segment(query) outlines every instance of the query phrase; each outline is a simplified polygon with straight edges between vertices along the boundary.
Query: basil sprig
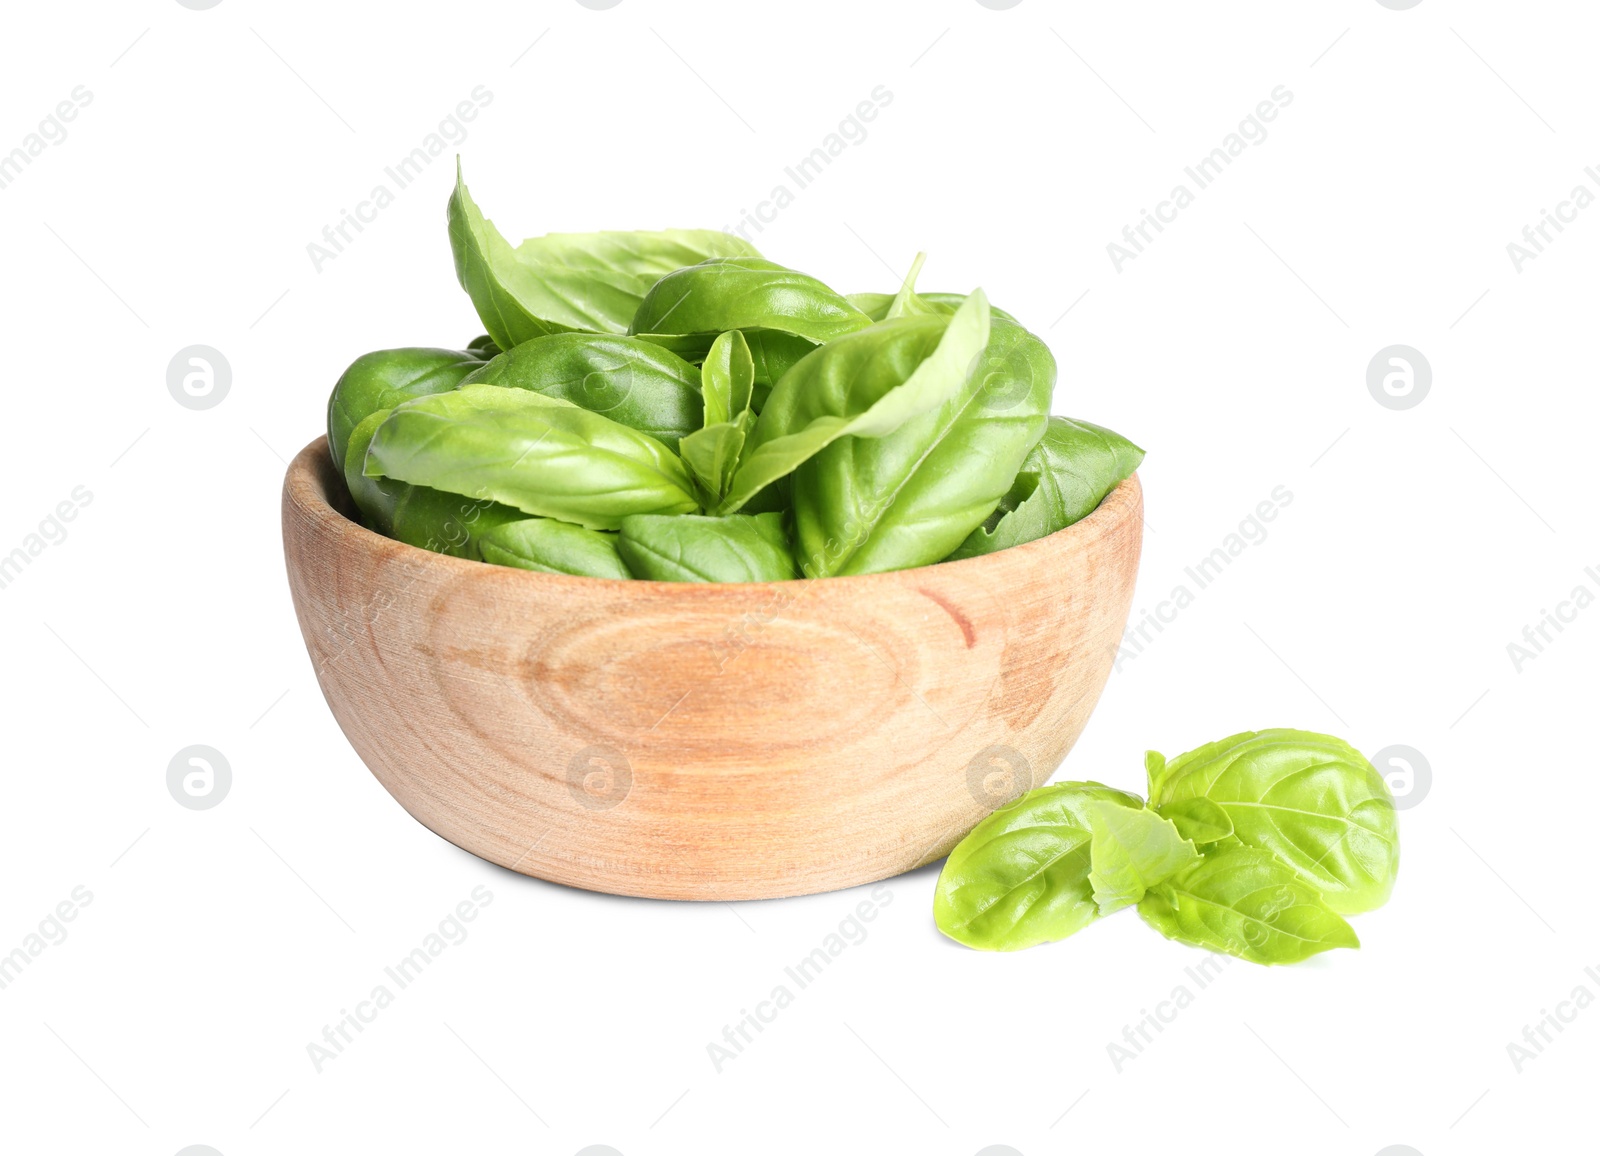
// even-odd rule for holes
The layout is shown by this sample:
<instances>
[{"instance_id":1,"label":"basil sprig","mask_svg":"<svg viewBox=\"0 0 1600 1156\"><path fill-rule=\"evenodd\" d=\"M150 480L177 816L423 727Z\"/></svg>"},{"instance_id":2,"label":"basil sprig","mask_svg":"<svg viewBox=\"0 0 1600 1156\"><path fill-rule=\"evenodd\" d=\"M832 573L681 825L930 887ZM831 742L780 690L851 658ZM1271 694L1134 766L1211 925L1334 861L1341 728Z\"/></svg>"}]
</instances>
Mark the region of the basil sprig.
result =
<instances>
[{"instance_id":1,"label":"basil sprig","mask_svg":"<svg viewBox=\"0 0 1600 1156\"><path fill-rule=\"evenodd\" d=\"M1103 916L1133 905L1148 924L1167 938L1263 964L1289 964L1337 947L1358 948L1360 940L1343 916L1380 907L1390 894L1398 867L1397 814L1386 783L1365 757L1337 737L1276 728L1231 736L1168 761L1153 751L1146 756L1150 802L1097 783L1073 782L1036 789L983 819L951 852L936 888L933 913L941 932L975 949L1009 951L1067 937Z\"/></svg>"}]
</instances>

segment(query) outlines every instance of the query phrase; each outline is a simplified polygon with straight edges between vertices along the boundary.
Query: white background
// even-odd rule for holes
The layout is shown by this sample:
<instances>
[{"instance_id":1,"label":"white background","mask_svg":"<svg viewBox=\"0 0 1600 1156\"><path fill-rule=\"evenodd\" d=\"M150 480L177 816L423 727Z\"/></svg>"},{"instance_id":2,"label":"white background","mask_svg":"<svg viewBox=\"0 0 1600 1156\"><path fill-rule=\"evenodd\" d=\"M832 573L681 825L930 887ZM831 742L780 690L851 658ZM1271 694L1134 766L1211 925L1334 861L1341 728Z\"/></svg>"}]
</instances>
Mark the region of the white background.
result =
<instances>
[{"instance_id":1,"label":"white background","mask_svg":"<svg viewBox=\"0 0 1600 1156\"><path fill-rule=\"evenodd\" d=\"M0 155L82 84L93 101L0 195L1 298L7 340L2 555L81 485L93 499L0 595L8 729L0 839L0 953L16 947L80 885L94 898L0 996L0 1149L140 1153L573 1152L600 1143L626 1153L1094 1151L1491 1153L1580 1149L1591 1117L1600 1010L1587 1009L1518 1073L1506 1046L1581 984L1600 997L1593 905L1598 608L1587 609L1519 672L1506 648L1596 568L1594 311L1600 208L1584 212L1518 273L1505 249L1600 163L1589 6L1458 3L1021 4L999 12L970 1L782 6L628 0L605 12L564 0L369 5L231 0L194 12L170 0L9 7L0 80ZM443 217L451 176L447 154L319 272L306 249L480 84L494 97L459 145L476 198L511 237L554 230L733 225L880 84L893 103L756 241L843 291L892 288L919 247L930 251L923 288L984 289L1049 340L1062 368L1056 410L1111 425L1144 444L1149 526L1136 610L1152 610L1279 485L1294 495L1268 531L1119 671L1063 773L1139 790L1146 747L1172 754L1240 729L1290 725L1339 733L1370 754L1404 743L1432 765L1432 790L1402 815L1403 866L1392 904L1355 922L1365 946L1288 969L1232 964L1119 1073L1106 1049L1206 956L1157 937L1130 912L1063 943L1003 957L943 941L929 916L936 867L889 882L892 901L851 948L736 1060L715 1071L706 1047L849 914L868 891L732 906L610 899L511 875L453 848L414 823L361 766L322 702L289 605L277 521L283 461L320 432L326 393L345 363L372 347L461 344L481 330L453 277ZM306 1048L479 885L494 901L433 967L319 1075ZM1294 97L1269 129L1120 273L1105 249L1281 84ZM184 810L166 791L168 759L196 742L225 753L234 785L214 810ZM223 351L234 378L221 405L196 413L167 393L168 361L196 342ZM1367 392L1367 362L1393 342L1423 351L1434 381L1421 405L1395 412Z\"/></svg>"}]
</instances>

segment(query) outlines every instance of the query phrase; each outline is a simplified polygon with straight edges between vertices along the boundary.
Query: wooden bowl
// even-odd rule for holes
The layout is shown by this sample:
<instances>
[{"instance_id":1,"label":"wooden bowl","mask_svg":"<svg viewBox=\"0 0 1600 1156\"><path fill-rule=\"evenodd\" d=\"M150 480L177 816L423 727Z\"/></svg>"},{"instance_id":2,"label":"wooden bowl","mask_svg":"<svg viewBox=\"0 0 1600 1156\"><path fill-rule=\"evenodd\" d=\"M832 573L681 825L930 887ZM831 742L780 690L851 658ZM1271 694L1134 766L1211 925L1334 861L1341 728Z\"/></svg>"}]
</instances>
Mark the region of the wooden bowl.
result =
<instances>
[{"instance_id":1,"label":"wooden bowl","mask_svg":"<svg viewBox=\"0 0 1600 1156\"><path fill-rule=\"evenodd\" d=\"M452 558L389 540L359 525L321 438L299 453L286 474L282 511L288 576L301 629L329 708L377 780L420 822L460 848L525 874L600 892L674 899L736 900L808 894L882 880L941 857L993 807L1047 780L1079 736L1109 675L1130 607L1142 541L1142 493L1136 476L1124 482L1091 517L1048 538L982 557L901 572L770 584L683 584L554 576Z\"/></svg>"}]
</instances>

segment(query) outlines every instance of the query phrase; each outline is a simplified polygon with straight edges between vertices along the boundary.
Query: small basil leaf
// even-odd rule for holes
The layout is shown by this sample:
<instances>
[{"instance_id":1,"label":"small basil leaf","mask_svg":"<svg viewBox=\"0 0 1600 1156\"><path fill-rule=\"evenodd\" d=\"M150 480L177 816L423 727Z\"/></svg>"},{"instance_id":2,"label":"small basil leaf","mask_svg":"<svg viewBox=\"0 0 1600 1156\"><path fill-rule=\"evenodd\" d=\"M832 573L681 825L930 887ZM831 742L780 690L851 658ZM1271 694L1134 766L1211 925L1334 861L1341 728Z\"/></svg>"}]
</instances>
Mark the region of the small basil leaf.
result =
<instances>
[{"instance_id":1,"label":"small basil leaf","mask_svg":"<svg viewBox=\"0 0 1600 1156\"><path fill-rule=\"evenodd\" d=\"M1226 839L1233 834L1233 825L1228 813L1215 803L1203 797L1196 797L1163 805L1157 808L1157 813L1172 822L1182 836L1197 845L1211 844Z\"/></svg>"},{"instance_id":2,"label":"small basil leaf","mask_svg":"<svg viewBox=\"0 0 1600 1156\"><path fill-rule=\"evenodd\" d=\"M968 946L983 950L1010 951L1065 938L1092 922L1099 914L1089 877L1091 870L1091 807L1098 803L1140 809L1139 798L1097 783L1071 782L1036 789L986 817L951 851L938 880L934 901L934 919L941 933Z\"/></svg>"},{"instance_id":3,"label":"small basil leaf","mask_svg":"<svg viewBox=\"0 0 1600 1156\"><path fill-rule=\"evenodd\" d=\"M475 353L486 360L495 357L503 351L488 334L483 334L470 341L466 347L467 351Z\"/></svg>"},{"instance_id":4,"label":"small basil leaf","mask_svg":"<svg viewBox=\"0 0 1600 1156\"><path fill-rule=\"evenodd\" d=\"M703 427L733 421L750 408L754 376L754 365L749 346L743 334L736 329L719 335L712 345L702 366Z\"/></svg>"},{"instance_id":5,"label":"small basil leaf","mask_svg":"<svg viewBox=\"0 0 1600 1156\"><path fill-rule=\"evenodd\" d=\"M749 439L729 493L716 512L734 512L763 488L786 475L845 435L878 438L937 408L961 392L971 377L974 362L987 343L989 331L987 303L980 290L951 319L925 316L901 318L833 341L799 363L776 385Z\"/></svg>"},{"instance_id":6,"label":"small basil leaf","mask_svg":"<svg viewBox=\"0 0 1600 1156\"><path fill-rule=\"evenodd\" d=\"M781 513L719 517L681 516L631 516L622 520L617 550L634 578L674 582L757 582L780 581L797 577L792 551Z\"/></svg>"},{"instance_id":7,"label":"small basil leaf","mask_svg":"<svg viewBox=\"0 0 1600 1156\"><path fill-rule=\"evenodd\" d=\"M727 494L755 417L751 409L754 374L754 364L744 334L734 329L717 337L702 366L702 391L704 398L704 427L686 437L678 450L701 491L703 505L714 508Z\"/></svg>"},{"instance_id":8,"label":"small basil leaf","mask_svg":"<svg viewBox=\"0 0 1600 1156\"><path fill-rule=\"evenodd\" d=\"M1161 782L1165 776L1166 759L1161 753L1153 750L1147 750L1144 758L1147 775L1147 795L1153 801L1158 795Z\"/></svg>"},{"instance_id":9,"label":"small basil leaf","mask_svg":"<svg viewBox=\"0 0 1600 1156\"><path fill-rule=\"evenodd\" d=\"M631 577L618 552L616 535L546 518L523 518L494 528L483 534L479 543L483 560L495 564L548 573L627 580Z\"/></svg>"},{"instance_id":10,"label":"small basil leaf","mask_svg":"<svg viewBox=\"0 0 1600 1156\"><path fill-rule=\"evenodd\" d=\"M1095 510L1107 494L1138 468L1144 451L1114 432L1088 423L1060 417L1051 417L1044 434L1020 466L1016 482L981 528L974 531L950 557L956 559L984 554L1045 537L1077 522Z\"/></svg>"},{"instance_id":11,"label":"small basil leaf","mask_svg":"<svg viewBox=\"0 0 1600 1156\"><path fill-rule=\"evenodd\" d=\"M381 410L365 418L351 434L344 470L347 487L368 528L396 540L431 551L480 561L482 538L506 523L526 517L520 511L490 500L469 497L363 473L363 468L372 437L391 411Z\"/></svg>"},{"instance_id":12,"label":"small basil leaf","mask_svg":"<svg viewBox=\"0 0 1600 1156\"><path fill-rule=\"evenodd\" d=\"M691 475L702 490L704 505L712 509L723 500L729 491L745 444L755 419L753 412L746 410L737 419L710 425L685 437L680 444L680 454ZM746 512L759 512L747 504Z\"/></svg>"},{"instance_id":13,"label":"small basil leaf","mask_svg":"<svg viewBox=\"0 0 1600 1156\"><path fill-rule=\"evenodd\" d=\"M448 393L418 399L395 408L373 434L364 471L476 498L489 498L534 515L577 523L592 529L614 529L631 513L689 513L698 509L692 483L680 459L656 439L570 403L525 390L491 385L471 385Z\"/></svg>"},{"instance_id":14,"label":"small basil leaf","mask_svg":"<svg viewBox=\"0 0 1600 1156\"><path fill-rule=\"evenodd\" d=\"M483 366L483 356L477 352L427 348L404 348L371 352L356 359L341 376L330 395L327 416L329 451L336 468L343 473L346 448L355 427L372 413L391 408L409 399L452 390L468 375Z\"/></svg>"},{"instance_id":15,"label":"small basil leaf","mask_svg":"<svg viewBox=\"0 0 1600 1156\"><path fill-rule=\"evenodd\" d=\"M1337 947L1359 948L1359 941L1352 927L1286 864L1267 850L1243 846L1225 846L1206 854L1188 870L1150 888L1137 909L1144 920L1167 938L1263 964L1292 963Z\"/></svg>"},{"instance_id":16,"label":"small basil leaf","mask_svg":"<svg viewBox=\"0 0 1600 1156\"><path fill-rule=\"evenodd\" d=\"M650 288L633 318L630 332L641 335L716 334L732 329L776 329L820 344L870 326L871 320L818 279L758 257L717 257L666 274Z\"/></svg>"},{"instance_id":17,"label":"small basil leaf","mask_svg":"<svg viewBox=\"0 0 1600 1156\"><path fill-rule=\"evenodd\" d=\"M1193 844L1182 836L1173 823L1151 811L1101 802L1091 805L1088 811L1091 823L1091 871L1088 878L1101 916L1140 902L1149 888L1186 868L1200 857Z\"/></svg>"},{"instance_id":18,"label":"small basil leaf","mask_svg":"<svg viewBox=\"0 0 1600 1156\"><path fill-rule=\"evenodd\" d=\"M1382 906L1392 889L1399 862L1396 811L1386 782L1359 751L1333 736L1286 729L1238 734L1179 756L1168 763L1150 803L1158 809L1201 796L1221 807L1231 821L1234 836L1246 845L1272 851L1322 894L1331 909L1349 915Z\"/></svg>"},{"instance_id":19,"label":"small basil leaf","mask_svg":"<svg viewBox=\"0 0 1600 1156\"><path fill-rule=\"evenodd\" d=\"M656 345L625 336L581 333L559 333L527 341L497 356L461 379L460 385L485 384L519 388L567 401L655 438L676 452L680 439L700 427L703 409L700 371L676 355Z\"/></svg>"}]
</instances>

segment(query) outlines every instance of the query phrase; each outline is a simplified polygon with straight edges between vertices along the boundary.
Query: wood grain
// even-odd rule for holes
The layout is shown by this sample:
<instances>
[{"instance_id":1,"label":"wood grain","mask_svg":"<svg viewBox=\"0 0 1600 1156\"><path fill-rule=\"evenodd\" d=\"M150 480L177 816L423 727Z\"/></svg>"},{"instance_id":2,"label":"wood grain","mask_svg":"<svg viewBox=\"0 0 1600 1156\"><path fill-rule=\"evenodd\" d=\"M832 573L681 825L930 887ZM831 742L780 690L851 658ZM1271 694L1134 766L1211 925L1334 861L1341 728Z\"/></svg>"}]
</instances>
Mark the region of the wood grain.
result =
<instances>
[{"instance_id":1,"label":"wood grain","mask_svg":"<svg viewBox=\"0 0 1600 1156\"><path fill-rule=\"evenodd\" d=\"M1123 483L1089 519L1048 538L983 557L887 574L770 584L712 585L603 580L538 574L433 554L374 534L350 519L348 498L319 438L290 464L282 499L288 577L305 643L331 710L364 763L411 815L447 840L485 859L543 879L610 893L677 899L732 900L814 893L883 879L940 857L997 803L1048 779L1079 736L1108 678L1129 610L1141 547L1142 497L1137 475Z\"/></svg>"}]
</instances>

